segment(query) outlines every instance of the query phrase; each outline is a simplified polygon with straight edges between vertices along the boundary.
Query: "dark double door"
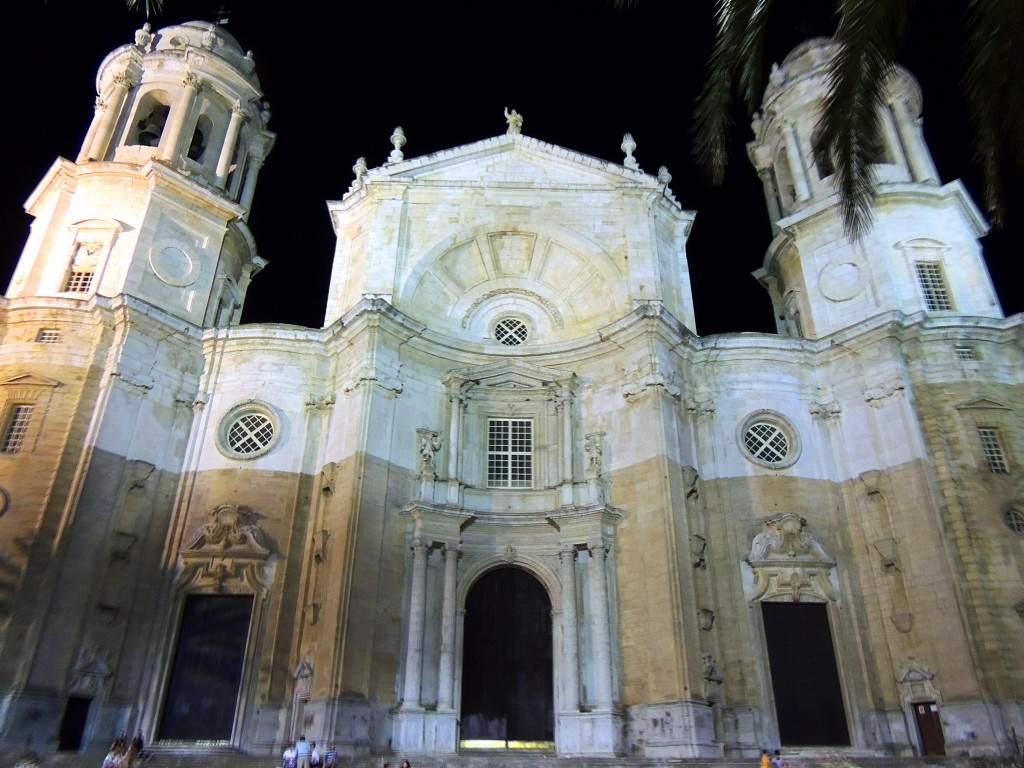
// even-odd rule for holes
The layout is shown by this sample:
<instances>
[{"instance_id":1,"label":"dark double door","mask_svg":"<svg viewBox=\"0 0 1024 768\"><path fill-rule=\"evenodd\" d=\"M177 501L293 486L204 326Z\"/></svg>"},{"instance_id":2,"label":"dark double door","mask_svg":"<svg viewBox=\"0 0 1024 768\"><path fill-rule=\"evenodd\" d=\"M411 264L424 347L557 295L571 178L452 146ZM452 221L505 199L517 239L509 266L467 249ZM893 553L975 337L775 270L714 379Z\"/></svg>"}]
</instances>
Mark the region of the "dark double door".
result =
<instances>
[{"instance_id":1,"label":"dark double door","mask_svg":"<svg viewBox=\"0 0 1024 768\"><path fill-rule=\"evenodd\" d=\"M206 741L228 741L232 737L253 606L253 596L221 595L188 595L185 603L158 735L161 740Z\"/></svg>"},{"instance_id":2,"label":"dark double door","mask_svg":"<svg viewBox=\"0 0 1024 768\"><path fill-rule=\"evenodd\" d=\"M461 709L461 740L466 741L548 742L554 740L554 722L551 603L543 586L527 572L516 568L500 568L484 575L472 588L466 600L464 628Z\"/></svg>"},{"instance_id":3,"label":"dark double door","mask_svg":"<svg viewBox=\"0 0 1024 768\"><path fill-rule=\"evenodd\" d=\"M848 746L850 742L846 715L826 605L821 603L778 603L766 602L761 605L780 740L783 746Z\"/></svg>"}]
</instances>

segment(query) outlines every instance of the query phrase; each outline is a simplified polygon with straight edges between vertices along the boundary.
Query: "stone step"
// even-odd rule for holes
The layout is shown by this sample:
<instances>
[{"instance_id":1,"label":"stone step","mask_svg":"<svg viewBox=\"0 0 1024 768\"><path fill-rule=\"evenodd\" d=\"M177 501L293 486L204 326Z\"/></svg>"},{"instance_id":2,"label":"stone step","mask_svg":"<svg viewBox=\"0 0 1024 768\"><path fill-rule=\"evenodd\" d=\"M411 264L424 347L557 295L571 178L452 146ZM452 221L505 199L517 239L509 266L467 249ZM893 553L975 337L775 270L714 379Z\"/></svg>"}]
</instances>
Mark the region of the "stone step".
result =
<instances>
[{"instance_id":1,"label":"stone step","mask_svg":"<svg viewBox=\"0 0 1024 768\"><path fill-rule=\"evenodd\" d=\"M621 758L569 758L534 752L527 753L500 750L448 756L422 755L407 756L413 768L759 768L757 758L743 759ZM974 760L964 757L917 758L871 757L826 751L801 750L785 754L790 768L1021 768L1012 760ZM281 768L281 758L249 755L229 748L198 745L168 747L157 745L148 759L134 761L132 768ZM107 751L91 749L76 753L60 753L43 758L39 763L40 768L100 768ZM340 759L337 768L381 768L386 761L394 768L399 768L403 756L382 755ZM16 766L22 756L15 754L0 754L0 768Z\"/></svg>"}]
</instances>

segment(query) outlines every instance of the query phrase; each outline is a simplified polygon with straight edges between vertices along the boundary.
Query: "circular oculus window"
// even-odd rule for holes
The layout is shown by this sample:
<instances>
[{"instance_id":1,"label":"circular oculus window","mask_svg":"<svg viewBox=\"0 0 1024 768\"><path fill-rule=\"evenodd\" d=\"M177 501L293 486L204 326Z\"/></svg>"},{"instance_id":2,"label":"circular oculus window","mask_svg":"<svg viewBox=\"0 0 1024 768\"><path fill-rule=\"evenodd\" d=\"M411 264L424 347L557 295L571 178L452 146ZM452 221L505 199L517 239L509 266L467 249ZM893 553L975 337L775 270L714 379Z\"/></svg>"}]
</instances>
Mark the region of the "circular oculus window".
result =
<instances>
[{"instance_id":1,"label":"circular oculus window","mask_svg":"<svg viewBox=\"0 0 1024 768\"><path fill-rule=\"evenodd\" d=\"M746 457L756 463L769 468L785 468L795 463L799 456L799 444L795 431L786 419L773 411L760 411L749 416L741 426L739 438Z\"/></svg>"},{"instance_id":2,"label":"circular oculus window","mask_svg":"<svg viewBox=\"0 0 1024 768\"><path fill-rule=\"evenodd\" d=\"M1024 507L1015 505L1008 508L1004 514L1004 522L1013 532L1019 535L1024 535Z\"/></svg>"},{"instance_id":3,"label":"circular oculus window","mask_svg":"<svg viewBox=\"0 0 1024 768\"><path fill-rule=\"evenodd\" d=\"M525 342L529 336L529 331L527 326L522 320L512 317L505 317L498 320L494 327L493 336L500 343L506 346L518 346Z\"/></svg>"},{"instance_id":4,"label":"circular oculus window","mask_svg":"<svg viewBox=\"0 0 1024 768\"><path fill-rule=\"evenodd\" d=\"M248 403L234 408L222 419L218 446L224 454L233 458L252 459L266 454L273 448L280 436L279 422L273 410L265 405L257 403Z\"/></svg>"}]
</instances>

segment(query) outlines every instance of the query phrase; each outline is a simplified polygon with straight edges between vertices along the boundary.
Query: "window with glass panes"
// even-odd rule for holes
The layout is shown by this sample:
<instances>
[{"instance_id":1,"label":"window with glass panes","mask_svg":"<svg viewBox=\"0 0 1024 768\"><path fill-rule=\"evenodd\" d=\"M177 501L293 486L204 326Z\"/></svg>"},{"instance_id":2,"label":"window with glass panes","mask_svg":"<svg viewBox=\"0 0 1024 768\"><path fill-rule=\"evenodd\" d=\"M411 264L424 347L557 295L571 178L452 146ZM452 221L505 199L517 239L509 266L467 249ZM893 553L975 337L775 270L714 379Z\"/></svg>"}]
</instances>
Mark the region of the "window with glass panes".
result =
<instances>
[{"instance_id":1,"label":"window with glass panes","mask_svg":"<svg viewBox=\"0 0 1024 768\"><path fill-rule=\"evenodd\" d=\"M994 428L983 427L978 429L979 437L986 462L990 471L997 474L1005 474L1010 472L998 429Z\"/></svg>"},{"instance_id":2,"label":"window with glass panes","mask_svg":"<svg viewBox=\"0 0 1024 768\"><path fill-rule=\"evenodd\" d=\"M488 424L488 466L487 473L488 487L497 488L530 488L533 483L532 463L533 429L533 421L525 419L489 419Z\"/></svg>"},{"instance_id":3,"label":"window with glass panes","mask_svg":"<svg viewBox=\"0 0 1024 768\"><path fill-rule=\"evenodd\" d=\"M953 305L940 264L936 262L922 261L916 261L915 269L925 302L926 309L930 311L953 310Z\"/></svg>"},{"instance_id":4,"label":"window with glass panes","mask_svg":"<svg viewBox=\"0 0 1024 768\"><path fill-rule=\"evenodd\" d=\"M12 407L9 411L0 445L0 453L18 453L22 449L34 408L33 404L19 404Z\"/></svg>"}]
</instances>

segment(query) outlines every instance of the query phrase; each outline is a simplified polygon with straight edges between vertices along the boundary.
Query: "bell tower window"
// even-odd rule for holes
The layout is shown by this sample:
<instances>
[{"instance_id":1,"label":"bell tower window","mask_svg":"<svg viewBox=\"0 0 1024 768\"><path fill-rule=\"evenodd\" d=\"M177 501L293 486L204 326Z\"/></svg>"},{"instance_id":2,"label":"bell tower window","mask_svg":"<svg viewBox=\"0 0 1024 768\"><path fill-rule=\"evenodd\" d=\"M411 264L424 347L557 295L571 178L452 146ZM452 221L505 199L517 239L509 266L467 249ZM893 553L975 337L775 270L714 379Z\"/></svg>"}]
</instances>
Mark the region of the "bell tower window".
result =
<instances>
[{"instance_id":1,"label":"bell tower window","mask_svg":"<svg viewBox=\"0 0 1024 768\"><path fill-rule=\"evenodd\" d=\"M159 145L168 117L170 109L168 96L161 92L150 92L143 97L139 105L130 138L126 143L136 145L155 147Z\"/></svg>"},{"instance_id":2,"label":"bell tower window","mask_svg":"<svg viewBox=\"0 0 1024 768\"><path fill-rule=\"evenodd\" d=\"M70 293L88 293L92 290L99 255L102 245L95 243L80 243L76 248L64 280L62 291Z\"/></svg>"},{"instance_id":3,"label":"bell tower window","mask_svg":"<svg viewBox=\"0 0 1024 768\"><path fill-rule=\"evenodd\" d=\"M488 488L531 488L533 484L533 422L527 419L490 419L488 423L488 435L487 476Z\"/></svg>"},{"instance_id":4,"label":"bell tower window","mask_svg":"<svg viewBox=\"0 0 1024 768\"><path fill-rule=\"evenodd\" d=\"M945 281L941 265L937 262L927 261L916 261L915 270L927 310L932 311L953 310L954 306Z\"/></svg>"}]
</instances>

